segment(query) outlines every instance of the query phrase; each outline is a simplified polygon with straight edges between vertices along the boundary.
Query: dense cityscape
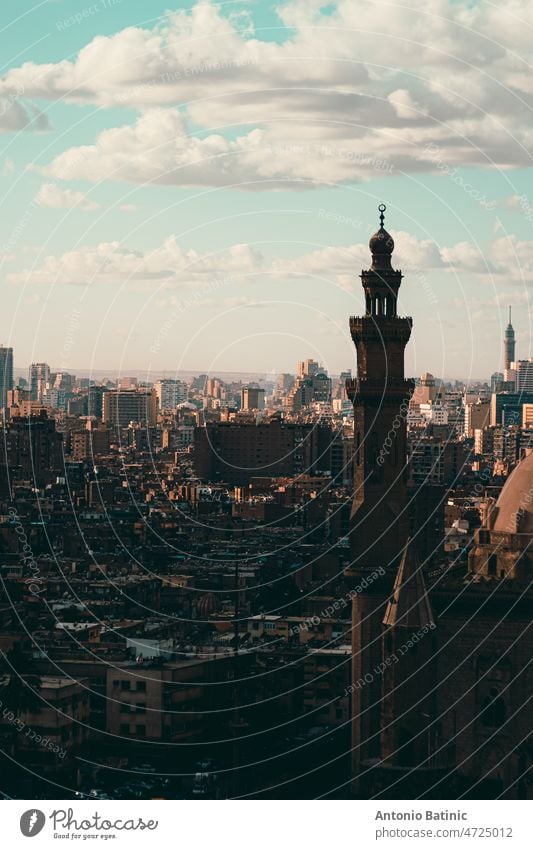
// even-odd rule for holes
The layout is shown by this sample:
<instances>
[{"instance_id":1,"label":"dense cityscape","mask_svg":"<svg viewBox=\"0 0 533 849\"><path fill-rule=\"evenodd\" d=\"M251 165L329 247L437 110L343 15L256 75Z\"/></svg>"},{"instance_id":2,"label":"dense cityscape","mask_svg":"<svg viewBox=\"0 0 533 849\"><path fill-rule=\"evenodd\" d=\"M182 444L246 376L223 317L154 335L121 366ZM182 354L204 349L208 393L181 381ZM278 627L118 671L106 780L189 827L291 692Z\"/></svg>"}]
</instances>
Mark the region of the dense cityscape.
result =
<instances>
[{"instance_id":1,"label":"dense cityscape","mask_svg":"<svg viewBox=\"0 0 533 849\"><path fill-rule=\"evenodd\" d=\"M332 375L313 357L297 362L295 372L263 377L211 374L153 379L134 374L98 379L54 369L44 360L15 371L16 347L0 347L3 426L0 436L0 565L1 571L0 790L9 798L117 799L530 798L533 751L528 704L531 681L531 542L533 530L533 357L517 349L513 325L526 316L510 309L504 340L494 339L493 373L476 382L444 379L427 372L405 379L403 355L417 320L396 315L402 274L393 267L394 242L384 226L384 206L380 224L369 245L371 266L363 272L349 328L357 353L357 371Z\"/></svg>"}]
</instances>

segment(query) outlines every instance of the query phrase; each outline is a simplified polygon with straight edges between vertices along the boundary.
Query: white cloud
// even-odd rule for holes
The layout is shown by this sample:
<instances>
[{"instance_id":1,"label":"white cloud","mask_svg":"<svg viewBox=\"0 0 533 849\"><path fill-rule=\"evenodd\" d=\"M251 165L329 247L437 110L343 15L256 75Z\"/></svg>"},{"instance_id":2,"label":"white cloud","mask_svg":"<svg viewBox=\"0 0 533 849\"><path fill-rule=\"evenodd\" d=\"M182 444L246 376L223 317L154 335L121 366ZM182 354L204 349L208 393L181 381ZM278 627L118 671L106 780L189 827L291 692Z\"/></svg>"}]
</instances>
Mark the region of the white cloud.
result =
<instances>
[{"instance_id":1,"label":"white cloud","mask_svg":"<svg viewBox=\"0 0 533 849\"><path fill-rule=\"evenodd\" d=\"M84 211L94 211L100 208L98 204L88 199L84 193L65 189L53 183L45 183L40 188L35 197L35 201L38 205L58 209L68 209L77 208Z\"/></svg>"},{"instance_id":2,"label":"white cloud","mask_svg":"<svg viewBox=\"0 0 533 849\"><path fill-rule=\"evenodd\" d=\"M13 87L8 85L4 94L0 96L0 133L11 133L26 130L32 130L38 132L43 132L49 129L49 122L45 115L39 110L30 104L23 103L20 98L20 90L18 86Z\"/></svg>"},{"instance_id":3,"label":"white cloud","mask_svg":"<svg viewBox=\"0 0 533 849\"><path fill-rule=\"evenodd\" d=\"M110 283L128 281L171 286L177 285L194 286L215 291L229 278L237 280L246 279L246 275L260 268L262 263L262 255L250 246L237 244L220 253L200 254L193 250L185 251L177 244L175 237L171 236L159 247L151 251L143 252L126 247L115 241L69 251L59 256L47 256L41 266L8 275L8 281L13 283L28 282L42 284L89 285L98 281Z\"/></svg>"},{"instance_id":4,"label":"white cloud","mask_svg":"<svg viewBox=\"0 0 533 849\"><path fill-rule=\"evenodd\" d=\"M442 250L442 256L445 262L449 264L450 268L454 270L464 270L479 273L483 273L497 270L492 265L489 258L484 255L479 248L474 247L470 242L462 241L451 247L444 247Z\"/></svg>"},{"instance_id":5,"label":"white cloud","mask_svg":"<svg viewBox=\"0 0 533 849\"><path fill-rule=\"evenodd\" d=\"M517 280L523 280L530 284L533 272L533 241L528 240L524 241L519 240L513 233L497 239L491 245L490 256L491 260L500 274L505 275Z\"/></svg>"},{"instance_id":6,"label":"white cloud","mask_svg":"<svg viewBox=\"0 0 533 849\"><path fill-rule=\"evenodd\" d=\"M259 250L244 244L237 244L219 252L200 254L194 250L184 250L177 242L175 236L169 236L160 247L147 251L137 251L115 241L69 251L60 256L47 256L39 267L13 273L7 277L10 282L87 285L95 281L114 282L129 281L160 285L164 287L191 286L206 290L202 294L213 294L231 284L250 281L260 275L273 279L304 277L334 281L351 291L356 285L360 269L370 267L368 243L318 248L293 258L272 258L267 260ZM491 273L512 276L512 265L514 261L515 276L519 276L520 270L533 268L533 242L518 242L514 237L496 240L488 251L488 259L470 243L462 242L450 247L440 247L430 240L420 240L405 231L391 231L396 243L394 266L403 270L407 276L418 274L421 270L451 272ZM246 296L231 296L232 301L226 300L227 305L259 306L260 302Z\"/></svg>"},{"instance_id":7,"label":"white cloud","mask_svg":"<svg viewBox=\"0 0 533 849\"><path fill-rule=\"evenodd\" d=\"M257 165L263 154L263 132L255 130L233 142L216 133L202 138L188 135L182 114L174 110L153 109L141 116L133 127L126 126L103 131L94 144L72 149L56 157L45 172L59 180L86 179L97 182L105 178L140 183L156 183L201 186L240 183L248 177L257 178Z\"/></svg>"},{"instance_id":8,"label":"white cloud","mask_svg":"<svg viewBox=\"0 0 533 849\"><path fill-rule=\"evenodd\" d=\"M399 89L387 95L387 99L392 106L397 116L403 119L415 119L423 115L427 115L427 110L418 105L414 100L410 92L406 89Z\"/></svg>"},{"instance_id":9,"label":"white cloud","mask_svg":"<svg viewBox=\"0 0 533 849\"><path fill-rule=\"evenodd\" d=\"M303 180L313 184L364 179L375 174L368 160L385 160L392 170L436 170L426 146L437 145L447 165L474 164L503 167L529 165L533 134L530 118L533 94L531 78L533 8L529 0L516 0L502 5L462 4L447 0L431 0L412 8L378 0L369 4L340 0L334 4L296 0L276 9L288 36L280 45L253 35L248 16L243 29L241 15L223 17L218 7L204 0L191 9L171 13L152 28L129 27L109 37L97 36L80 51L75 59L46 64L26 63L7 72L0 82L0 94L7 98L23 91L25 97L111 107L134 107L144 112L135 125L102 132L93 144L66 151L50 165L49 173L66 180L69 173L97 181L113 173L117 179L140 183L152 180L180 185L223 185L256 179L256 188L268 187L268 180ZM189 135L176 110L185 110L196 127L207 128L206 137ZM245 124L246 130L226 140L223 128ZM319 152L324 145L330 148L329 155Z\"/></svg>"},{"instance_id":10,"label":"white cloud","mask_svg":"<svg viewBox=\"0 0 533 849\"><path fill-rule=\"evenodd\" d=\"M347 246L331 246L318 249L293 259L273 260L272 271L281 277L298 276L307 276L325 280L335 279L340 286L352 291L358 284L357 277L361 268L368 268L370 264L369 248L366 242ZM436 269L447 270L447 261L444 256L444 250L439 250L438 246L430 240L420 240L408 233L401 231L391 231L397 247L394 253L394 267L404 270L406 274L415 273L422 269Z\"/></svg>"}]
</instances>

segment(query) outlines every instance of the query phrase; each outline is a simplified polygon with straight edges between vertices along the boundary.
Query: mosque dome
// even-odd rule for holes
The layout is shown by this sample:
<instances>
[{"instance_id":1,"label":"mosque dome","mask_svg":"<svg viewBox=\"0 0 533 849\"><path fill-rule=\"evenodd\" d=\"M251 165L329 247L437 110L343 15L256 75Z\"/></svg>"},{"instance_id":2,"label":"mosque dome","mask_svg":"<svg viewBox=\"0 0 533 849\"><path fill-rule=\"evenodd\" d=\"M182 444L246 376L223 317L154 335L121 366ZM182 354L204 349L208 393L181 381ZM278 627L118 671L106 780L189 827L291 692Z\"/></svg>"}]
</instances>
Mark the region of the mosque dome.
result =
<instances>
[{"instance_id":1,"label":"mosque dome","mask_svg":"<svg viewBox=\"0 0 533 849\"><path fill-rule=\"evenodd\" d=\"M509 477L500 494L493 509L491 527L492 531L507 533L533 534L533 450L531 450L517 466Z\"/></svg>"}]
</instances>

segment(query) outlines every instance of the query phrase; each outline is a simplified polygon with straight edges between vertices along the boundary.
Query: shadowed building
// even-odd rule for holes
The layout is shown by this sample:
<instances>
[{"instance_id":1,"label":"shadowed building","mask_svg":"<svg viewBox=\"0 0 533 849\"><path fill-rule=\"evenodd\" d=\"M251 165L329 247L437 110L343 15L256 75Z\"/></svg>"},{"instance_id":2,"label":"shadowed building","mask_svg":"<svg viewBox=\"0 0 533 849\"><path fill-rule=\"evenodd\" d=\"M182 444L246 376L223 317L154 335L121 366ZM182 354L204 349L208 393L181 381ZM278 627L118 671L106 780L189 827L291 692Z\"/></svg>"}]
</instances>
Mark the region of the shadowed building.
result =
<instances>
[{"instance_id":1,"label":"shadowed building","mask_svg":"<svg viewBox=\"0 0 533 849\"><path fill-rule=\"evenodd\" d=\"M407 537L406 413L415 384L404 377L404 350L411 333L412 319L397 316L397 299L402 277L401 271L394 270L390 261L395 244L383 225L385 207L381 205L381 226L368 242L373 259L371 268L361 274L366 309L364 316L350 318L351 335L357 350L357 378L347 382L347 392L354 405L354 492L350 527L351 565L348 574L357 584L381 566L384 571L383 577L370 583L368 589L354 597L352 642L353 656L353 681L359 681L381 662L381 625L387 600ZM352 701L353 731L353 769L357 777L363 762L379 756L380 701L381 683L376 677L363 688L354 688Z\"/></svg>"},{"instance_id":2,"label":"shadowed building","mask_svg":"<svg viewBox=\"0 0 533 849\"><path fill-rule=\"evenodd\" d=\"M405 429L401 413L402 391L408 392L409 382L403 380L403 346L409 337L410 319L396 319L395 298L400 276L389 267L392 242L382 227L370 242L373 258L372 270L362 275L367 302L367 316L350 321L358 352L358 380L349 386L355 409L355 489L350 529L352 562L347 576L369 578L375 568L383 567L383 576L354 596L352 630L352 735L354 791L364 797L407 798L532 798L533 730L530 703L533 681L531 665L533 498L533 451L514 470L496 502L490 502L483 526L477 531L468 561L448 566L429 565L420 560L418 517L410 509L412 539L407 540L405 466ZM398 455L390 448L397 441ZM431 551L431 539L424 546Z\"/></svg>"},{"instance_id":3,"label":"shadowed building","mask_svg":"<svg viewBox=\"0 0 533 849\"><path fill-rule=\"evenodd\" d=\"M247 485L253 477L275 477L314 474L329 471L331 464L331 445L334 435L327 425L287 423L274 418L268 422L257 425L237 422L218 422L194 429L194 473L204 481L215 482L221 481L238 486Z\"/></svg>"}]
</instances>

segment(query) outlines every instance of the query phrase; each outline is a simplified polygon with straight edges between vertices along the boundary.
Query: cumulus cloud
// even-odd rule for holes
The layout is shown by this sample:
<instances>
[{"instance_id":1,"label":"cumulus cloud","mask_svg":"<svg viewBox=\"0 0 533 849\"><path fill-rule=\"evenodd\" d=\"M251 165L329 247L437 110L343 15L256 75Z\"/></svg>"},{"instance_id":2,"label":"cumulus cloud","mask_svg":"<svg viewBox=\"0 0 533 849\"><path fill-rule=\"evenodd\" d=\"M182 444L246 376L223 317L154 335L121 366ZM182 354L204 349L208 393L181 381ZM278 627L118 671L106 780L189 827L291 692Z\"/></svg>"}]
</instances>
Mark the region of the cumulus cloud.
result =
<instances>
[{"instance_id":1,"label":"cumulus cloud","mask_svg":"<svg viewBox=\"0 0 533 849\"><path fill-rule=\"evenodd\" d=\"M10 133L27 130L32 130L38 132L43 132L49 129L49 123L47 118L40 110L36 109L33 105L24 103L20 98L18 86L8 86L4 94L0 96L0 133Z\"/></svg>"},{"instance_id":2,"label":"cumulus cloud","mask_svg":"<svg viewBox=\"0 0 533 849\"><path fill-rule=\"evenodd\" d=\"M49 284L67 284L88 285L96 282L113 283L127 281L166 288L194 286L209 296L231 284L237 284L257 279L282 280L293 278L311 278L324 281L332 281L351 291L359 285L358 277L361 268L368 268L370 263L368 244L364 243L316 248L293 258L267 257L259 250L246 244L238 244L218 252L201 254L194 250L185 250L178 243L175 236L170 236L158 247L149 251L138 251L115 241L81 248L56 256L47 256L40 266L9 274L7 279L13 283L25 282ZM450 246L440 246L428 239L419 239L405 231L391 231L395 241L394 266L415 279L419 272L464 273L518 280L533 273L533 241L522 242L512 236L496 239L485 252L468 242L460 242ZM226 305L260 307L264 303L247 296L231 296Z\"/></svg>"},{"instance_id":3,"label":"cumulus cloud","mask_svg":"<svg viewBox=\"0 0 533 849\"><path fill-rule=\"evenodd\" d=\"M334 279L340 286L352 291L359 283L357 276L361 268L368 268L370 264L369 250L367 242L344 246L330 246L315 250L296 258L273 260L272 271L281 277L306 276L327 280ZM421 269L435 269L448 270L448 262L444 255L444 249L440 250L436 244L430 240L419 240L411 234L401 231L391 231L397 246L394 255L394 266L414 273Z\"/></svg>"},{"instance_id":4,"label":"cumulus cloud","mask_svg":"<svg viewBox=\"0 0 533 849\"><path fill-rule=\"evenodd\" d=\"M375 175L368 161L386 160L392 172L437 169L427 146L437 145L444 162L453 165L474 164L504 167L530 165L532 88L531 75L533 8L528 0L517 0L504 4L459 4L449 0L428 0L423 7L339 0L333 4L294 0L276 8L288 36L279 44L254 35L248 17L244 27L240 16L226 16L216 5L202 0L191 9L172 12L151 28L129 27L111 36L96 36L71 60L42 64L28 62L7 72L0 81L0 96L12 97L14 92L45 100L135 108L142 113L137 123L101 133L93 144L68 150L49 165L49 173L66 180L69 173L97 181L113 174L119 179L139 183L149 180L184 185L224 185L237 182L240 171L245 175L242 186L256 180L256 188L267 188L270 181L306 181L310 185L366 179ZM195 127L206 128L206 134L190 135L179 113L185 111ZM224 137L224 127L247 127Z\"/></svg>"},{"instance_id":5,"label":"cumulus cloud","mask_svg":"<svg viewBox=\"0 0 533 849\"><path fill-rule=\"evenodd\" d=\"M490 250L490 259L499 273L518 280L524 280L529 283L532 277L533 269L533 241L527 240L519 240L513 233L494 240Z\"/></svg>"},{"instance_id":6,"label":"cumulus cloud","mask_svg":"<svg viewBox=\"0 0 533 849\"><path fill-rule=\"evenodd\" d=\"M215 290L226 277L233 277L237 280L261 267L262 257L258 251L246 245L237 244L222 252L209 254L200 254L193 250L184 251L177 243L175 237L171 236L159 247L151 251L143 252L126 247L115 241L69 251L59 256L47 256L41 266L8 275L8 281L13 283L28 282L42 284L88 285L98 281L110 283L125 281L148 283L167 286L178 285L204 287Z\"/></svg>"},{"instance_id":7,"label":"cumulus cloud","mask_svg":"<svg viewBox=\"0 0 533 849\"><path fill-rule=\"evenodd\" d=\"M40 188L35 197L35 202L41 206L58 209L68 209L77 208L84 211L94 211L100 208L98 204L88 199L84 193L65 189L53 183L45 183Z\"/></svg>"},{"instance_id":8,"label":"cumulus cloud","mask_svg":"<svg viewBox=\"0 0 533 849\"><path fill-rule=\"evenodd\" d=\"M303 133L283 139L269 129L254 129L231 140L216 132L202 136L189 134L184 116L175 110L157 108L143 113L133 126L128 125L103 131L93 144L70 149L59 155L43 170L45 174L60 180L82 179L97 182L110 179L140 184L153 183L186 186L233 186L249 189L268 189L288 185L297 188L343 182L354 178L363 179L390 172L393 167L386 158L390 150L383 148L382 157L361 153L353 139L347 139L344 145L307 140Z\"/></svg>"},{"instance_id":9,"label":"cumulus cloud","mask_svg":"<svg viewBox=\"0 0 533 849\"><path fill-rule=\"evenodd\" d=\"M44 172L60 180L83 179L95 181L111 179L140 183L177 184L187 186L204 186L240 183L251 177L258 177L252 165L261 157L263 132L254 130L234 142L217 133L201 138L187 134L184 117L175 110L153 109L142 115L134 126L127 126L106 130L101 133L94 144L71 149L57 156Z\"/></svg>"}]
</instances>

